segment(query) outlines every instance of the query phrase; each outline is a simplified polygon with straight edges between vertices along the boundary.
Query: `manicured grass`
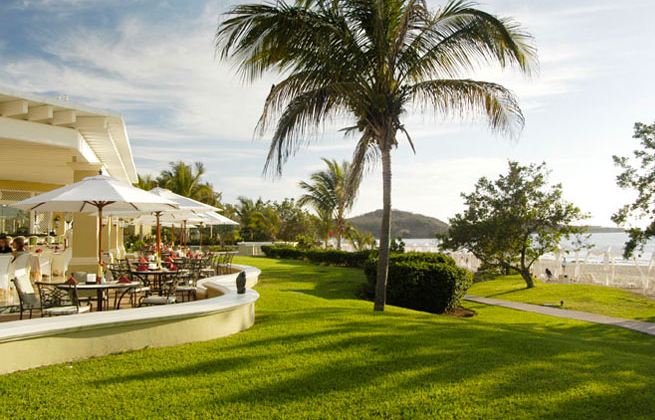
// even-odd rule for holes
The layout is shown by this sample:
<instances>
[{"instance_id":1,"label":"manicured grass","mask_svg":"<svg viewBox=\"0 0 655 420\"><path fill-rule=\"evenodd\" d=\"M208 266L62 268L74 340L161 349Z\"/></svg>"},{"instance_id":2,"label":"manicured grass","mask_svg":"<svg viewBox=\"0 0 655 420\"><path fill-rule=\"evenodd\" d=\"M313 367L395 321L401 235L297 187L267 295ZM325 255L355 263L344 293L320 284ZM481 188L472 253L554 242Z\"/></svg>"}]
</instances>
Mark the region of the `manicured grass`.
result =
<instances>
[{"instance_id":1,"label":"manicured grass","mask_svg":"<svg viewBox=\"0 0 655 420\"><path fill-rule=\"evenodd\" d=\"M629 291L601 286L578 284L563 284L536 282L536 288L526 289L525 283L519 275L514 276L504 276L497 279L476 284L469 290L469 294L473 295L541 305L546 304L559 304L562 300L564 304L563 308L600 314L609 316L655 322L655 299Z\"/></svg>"},{"instance_id":2,"label":"manicured grass","mask_svg":"<svg viewBox=\"0 0 655 420\"><path fill-rule=\"evenodd\" d=\"M256 325L248 331L227 338L163 349L149 349L0 377L0 417L108 417L345 418L379 417L414 418L651 418L655 412L655 338L630 331L480 305L468 305L477 312L477 317L465 319L437 316L391 307L383 314L372 312L372 304L354 297L364 278L359 270L316 266L294 261L242 258L238 261L263 268Z\"/></svg>"}]
</instances>

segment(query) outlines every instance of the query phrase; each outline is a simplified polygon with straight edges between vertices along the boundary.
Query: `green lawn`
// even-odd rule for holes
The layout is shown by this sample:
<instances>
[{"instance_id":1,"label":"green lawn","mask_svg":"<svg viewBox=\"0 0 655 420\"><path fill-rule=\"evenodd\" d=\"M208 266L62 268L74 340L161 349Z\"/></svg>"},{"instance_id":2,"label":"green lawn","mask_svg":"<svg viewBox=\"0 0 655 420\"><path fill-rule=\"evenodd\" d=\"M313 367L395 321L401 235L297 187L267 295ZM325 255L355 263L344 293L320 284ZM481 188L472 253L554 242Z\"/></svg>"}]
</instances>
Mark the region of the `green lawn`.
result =
<instances>
[{"instance_id":1,"label":"green lawn","mask_svg":"<svg viewBox=\"0 0 655 420\"><path fill-rule=\"evenodd\" d=\"M262 296L257 305L257 324L250 330L225 339L161 349L148 349L65 365L44 368L0 377L0 418L43 417L223 417L230 418L345 417L460 418L652 418L655 414L655 338L620 329L471 304L478 316L466 319L432 315L391 307L383 314L372 313L372 304L355 298L355 292L365 279L359 270L316 266L298 262L240 257L238 262L256 265L264 271L257 289Z\"/></svg>"},{"instance_id":2,"label":"green lawn","mask_svg":"<svg viewBox=\"0 0 655 420\"><path fill-rule=\"evenodd\" d=\"M563 284L536 282L536 287L531 289L525 289L525 283L519 275L506 276L493 280L475 284L468 292L473 295L541 305L546 304L558 304L563 300L565 309L570 309L623 318L655 322L655 299L643 296L633 292L601 286L577 284Z\"/></svg>"}]
</instances>

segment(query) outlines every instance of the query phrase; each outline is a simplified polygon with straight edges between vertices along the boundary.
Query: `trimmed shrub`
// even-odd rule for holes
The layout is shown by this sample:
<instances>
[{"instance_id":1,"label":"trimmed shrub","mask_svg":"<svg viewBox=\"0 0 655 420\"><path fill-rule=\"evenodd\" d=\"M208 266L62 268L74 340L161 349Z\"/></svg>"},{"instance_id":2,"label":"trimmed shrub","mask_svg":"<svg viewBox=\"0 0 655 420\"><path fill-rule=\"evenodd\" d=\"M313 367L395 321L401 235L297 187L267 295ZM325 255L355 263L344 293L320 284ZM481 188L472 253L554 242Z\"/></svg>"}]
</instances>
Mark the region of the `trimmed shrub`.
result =
<instances>
[{"instance_id":1,"label":"trimmed shrub","mask_svg":"<svg viewBox=\"0 0 655 420\"><path fill-rule=\"evenodd\" d=\"M261 246L262 250L267 257L274 258L303 260L321 264L362 268L371 255L372 251L367 251L349 252L332 249L328 249L312 248L306 249L289 246L269 245L267 246Z\"/></svg>"},{"instance_id":2,"label":"trimmed shrub","mask_svg":"<svg viewBox=\"0 0 655 420\"><path fill-rule=\"evenodd\" d=\"M443 254L421 253L410 253L406 254L395 254L390 256L388 281L387 286L387 302L392 305L433 313L442 313L457 308L468 289L472 284L472 274L465 269L457 267L453 259ZM364 293L366 298L373 298L375 289L377 266L377 258L369 258L366 263L364 269L368 281Z\"/></svg>"}]
</instances>

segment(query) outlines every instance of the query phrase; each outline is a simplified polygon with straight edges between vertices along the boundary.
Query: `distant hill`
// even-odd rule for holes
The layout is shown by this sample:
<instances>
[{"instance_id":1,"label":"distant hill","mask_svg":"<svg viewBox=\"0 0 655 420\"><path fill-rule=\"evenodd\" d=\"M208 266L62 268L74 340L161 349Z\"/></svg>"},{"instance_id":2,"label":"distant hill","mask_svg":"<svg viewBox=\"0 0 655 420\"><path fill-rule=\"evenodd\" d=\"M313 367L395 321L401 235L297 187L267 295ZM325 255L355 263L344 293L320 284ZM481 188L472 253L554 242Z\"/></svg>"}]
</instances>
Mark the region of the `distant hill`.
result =
<instances>
[{"instance_id":1,"label":"distant hill","mask_svg":"<svg viewBox=\"0 0 655 420\"><path fill-rule=\"evenodd\" d=\"M437 233L445 233L448 229L448 224L438 219L419 214L397 210L392 210L392 217L391 234L392 238L398 237L407 238L434 238ZM379 238L382 215L382 210L375 211L348 219L349 222L359 230L372 233L377 238Z\"/></svg>"},{"instance_id":2,"label":"distant hill","mask_svg":"<svg viewBox=\"0 0 655 420\"><path fill-rule=\"evenodd\" d=\"M625 232L625 230L621 228L615 227L590 226L586 226L587 228L588 233L610 233Z\"/></svg>"}]
</instances>

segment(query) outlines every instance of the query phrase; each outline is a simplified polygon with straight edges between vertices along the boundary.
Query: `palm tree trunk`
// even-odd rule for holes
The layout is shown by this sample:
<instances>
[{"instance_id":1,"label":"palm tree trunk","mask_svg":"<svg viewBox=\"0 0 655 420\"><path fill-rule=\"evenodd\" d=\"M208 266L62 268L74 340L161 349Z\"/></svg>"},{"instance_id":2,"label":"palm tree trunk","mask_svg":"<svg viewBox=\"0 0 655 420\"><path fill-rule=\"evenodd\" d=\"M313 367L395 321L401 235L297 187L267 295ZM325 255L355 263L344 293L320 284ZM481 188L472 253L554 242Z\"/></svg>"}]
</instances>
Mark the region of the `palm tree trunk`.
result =
<instances>
[{"instance_id":1,"label":"palm tree trunk","mask_svg":"<svg viewBox=\"0 0 655 420\"><path fill-rule=\"evenodd\" d=\"M374 311L384 311L386 299L386 289L388 274L389 247L391 210L391 153L389 147L382 151L383 198L383 211L380 238L379 255L376 280L376 284L374 306Z\"/></svg>"},{"instance_id":2,"label":"palm tree trunk","mask_svg":"<svg viewBox=\"0 0 655 420\"><path fill-rule=\"evenodd\" d=\"M337 250L341 250L342 246L342 235L341 237L343 216L341 214L338 218L336 226L336 232Z\"/></svg>"}]
</instances>

